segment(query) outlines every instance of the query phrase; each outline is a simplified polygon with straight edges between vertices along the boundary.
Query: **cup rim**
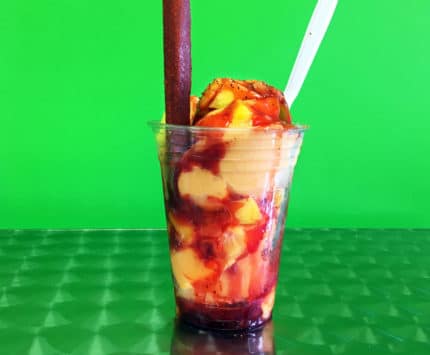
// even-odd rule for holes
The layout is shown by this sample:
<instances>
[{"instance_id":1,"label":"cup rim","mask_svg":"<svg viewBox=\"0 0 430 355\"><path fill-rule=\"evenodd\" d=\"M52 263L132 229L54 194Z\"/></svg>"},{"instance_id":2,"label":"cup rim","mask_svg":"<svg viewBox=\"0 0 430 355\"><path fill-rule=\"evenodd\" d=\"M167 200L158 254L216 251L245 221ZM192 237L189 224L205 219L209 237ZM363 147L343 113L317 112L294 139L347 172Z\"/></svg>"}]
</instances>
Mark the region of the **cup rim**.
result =
<instances>
[{"instance_id":1,"label":"cup rim","mask_svg":"<svg viewBox=\"0 0 430 355\"><path fill-rule=\"evenodd\" d=\"M295 133L303 133L309 129L308 125L297 124L293 124L291 128L284 129L277 127L217 127L196 126L184 125L170 124L154 120L146 122L151 128L156 129L184 130L186 130L193 132L238 132L236 133L253 131L276 132L283 131L286 133L294 134Z\"/></svg>"}]
</instances>

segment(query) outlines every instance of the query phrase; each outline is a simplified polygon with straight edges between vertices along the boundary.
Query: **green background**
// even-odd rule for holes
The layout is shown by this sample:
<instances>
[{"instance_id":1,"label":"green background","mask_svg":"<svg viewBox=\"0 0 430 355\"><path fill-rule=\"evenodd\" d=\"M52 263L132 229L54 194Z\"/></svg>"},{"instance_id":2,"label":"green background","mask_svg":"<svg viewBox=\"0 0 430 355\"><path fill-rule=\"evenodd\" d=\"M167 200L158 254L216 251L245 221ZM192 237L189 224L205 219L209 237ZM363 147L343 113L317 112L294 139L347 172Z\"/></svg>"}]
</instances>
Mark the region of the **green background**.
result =
<instances>
[{"instance_id":1,"label":"green background","mask_svg":"<svg viewBox=\"0 0 430 355\"><path fill-rule=\"evenodd\" d=\"M161 1L15 0L0 2L0 228L155 228L164 226L160 179L152 134L145 122L160 118L163 110L162 29ZM430 28L430 2L426 0L401 1L397 0L341 0L334 19L293 110L294 121L311 125L296 171L287 225L307 227L422 227L429 226L430 170L430 102L429 98ZM261 1L241 0L195 1L192 5L193 92L199 95L208 82L219 76L262 79L280 88L284 88L315 2L310 0L271 0Z\"/></svg>"}]
</instances>

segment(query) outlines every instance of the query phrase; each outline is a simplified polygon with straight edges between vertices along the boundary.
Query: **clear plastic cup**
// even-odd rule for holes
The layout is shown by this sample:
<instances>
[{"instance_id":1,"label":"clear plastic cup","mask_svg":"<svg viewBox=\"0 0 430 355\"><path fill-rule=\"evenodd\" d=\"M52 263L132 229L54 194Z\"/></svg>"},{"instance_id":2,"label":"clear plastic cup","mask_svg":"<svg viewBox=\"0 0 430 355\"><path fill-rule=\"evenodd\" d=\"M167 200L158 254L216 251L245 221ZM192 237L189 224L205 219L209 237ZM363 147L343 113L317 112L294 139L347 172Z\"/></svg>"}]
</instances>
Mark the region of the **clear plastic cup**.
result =
<instances>
[{"instance_id":1,"label":"clear plastic cup","mask_svg":"<svg viewBox=\"0 0 430 355\"><path fill-rule=\"evenodd\" d=\"M290 188L294 169L300 151L305 127L295 127L287 130L278 128L218 128L170 125L152 122L152 127L156 136L163 183L166 216L169 236L170 255L178 319L198 327L215 330L236 330L252 329L260 326L271 318L278 275L279 262Z\"/></svg>"}]
</instances>

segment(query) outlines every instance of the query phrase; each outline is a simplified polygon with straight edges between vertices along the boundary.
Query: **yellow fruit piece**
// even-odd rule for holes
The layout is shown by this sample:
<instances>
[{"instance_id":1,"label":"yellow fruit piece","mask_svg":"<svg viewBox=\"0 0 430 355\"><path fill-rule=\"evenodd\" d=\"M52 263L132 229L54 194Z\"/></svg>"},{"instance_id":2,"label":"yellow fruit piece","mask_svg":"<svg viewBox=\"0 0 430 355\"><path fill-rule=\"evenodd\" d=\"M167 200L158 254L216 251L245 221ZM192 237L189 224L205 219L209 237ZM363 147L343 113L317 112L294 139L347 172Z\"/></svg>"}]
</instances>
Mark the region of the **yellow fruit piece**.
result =
<instances>
[{"instance_id":1,"label":"yellow fruit piece","mask_svg":"<svg viewBox=\"0 0 430 355\"><path fill-rule=\"evenodd\" d=\"M228 228L223 236L223 244L224 250L226 257L226 261L224 269L228 268L236 262L237 258L243 254L246 249L246 243L245 232L243 228L239 226L235 226L237 227Z\"/></svg>"},{"instance_id":2,"label":"yellow fruit piece","mask_svg":"<svg viewBox=\"0 0 430 355\"><path fill-rule=\"evenodd\" d=\"M178 251L173 251L171 254L171 261L173 274L179 288L180 289L184 290L192 288L192 284L191 283L196 281L201 280L211 275L213 271L205 266L203 262L199 259L196 253L190 248L188 248Z\"/></svg>"},{"instance_id":3,"label":"yellow fruit piece","mask_svg":"<svg viewBox=\"0 0 430 355\"><path fill-rule=\"evenodd\" d=\"M203 93L200 100L200 108L204 110L207 109L217 93L221 88L223 85L223 79L218 78L209 84Z\"/></svg>"},{"instance_id":4,"label":"yellow fruit piece","mask_svg":"<svg viewBox=\"0 0 430 355\"><path fill-rule=\"evenodd\" d=\"M238 127L236 128L245 127L252 127L252 112L250 108L244 103L240 100L235 101L235 106L232 113L232 119L230 124L229 127Z\"/></svg>"},{"instance_id":5,"label":"yellow fruit piece","mask_svg":"<svg viewBox=\"0 0 430 355\"><path fill-rule=\"evenodd\" d=\"M225 111L225 108L221 108L213 110L208 113L207 113L205 117L212 116L219 114Z\"/></svg>"},{"instance_id":6,"label":"yellow fruit piece","mask_svg":"<svg viewBox=\"0 0 430 355\"><path fill-rule=\"evenodd\" d=\"M273 307L275 299L275 288L274 286L268 295L267 295L263 301L261 306L262 310L262 315L264 319L268 319L270 317Z\"/></svg>"},{"instance_id":7,"label":"yellow fruit piece","mask_svg":"<svg viewBox=\"0 0 430 355\"><path fill-rule=\"evenodd\" d=\"M260 212L259 208L255 200L251 197L250 197L245 200L244 201L242 207L241 207L236 211L235 216L238 219L241 224L254 224L259 221L261 220L262 216Z\"/></svg>"},{"instance_id":8,"label":"yellow fruit piece","mask_svg":"<svg viewBox=\"0 0 430 355\"><path fill-rule=\"evenodd\" d=\"M193 125L193 123L195 116L196 115L199 101L199 98L196 96L190 96L190 125Z\"/></svg>"},{"instance_id":9,"label":"yellow fruit piece","mask_svg":"<svg viewBox=\"0 0 430 355\"><path fill-rule=\"evenodd\" d=\"M219 92L212 101L209 105L209 108L220 109L218 108L223 108L229 105L234 99L234 93L230 90L226 90L224 89Z\"/></svg>"},{"instance_id":10,"label":"yellow fruit piece","mask_svg":"<svg viewBox=\"0 0 430 355\"><path fill-rule=\"evenodd\" d=\"M178 288L176 291L176 295L179 297L189 300L194 300L195 298L196 297L194 288L190 285L190 287L184 288Z\"/></svg>"},{"instance_id":11,"label":"yellow fruit piece","mask_svg":"<svg viewBox=\"0 0 430 355\"><path fill-rule=\"evenodd\" d=\"M175 217L173 213L169 213L169 220L173 226L182 244L188 245L192 243L194 239L195 233L194 227L191 223L184 221L182 221Z\"/></svg>"},{"instance_id":12,"label":"yellow fruit piece","mask_svg":"<svg viewBox=\"0 0 430 355\"><path fill-rule=\"evenodd\" d=\"M156 140L158 145L159 151L159 158L162 164L164 164L166 152L166 142L165 131L163 130L159 130L156 134ZM161 118L160 123L165 124L166 122L166 115L164 112Z\"/></svg>"},{"instance_id":13,"label":"yellow fruit piece","mask_svg":"<svg viewBox=\"0 0 430 355\"><path fill-rule=\"evenodd\" d=\"M214 208L213 203L208 201L208 197L220 199L224 198L227 194L227 187L225 181L220 177L215 175L208 170L196 166L190 171L181 173L178 179L178 187L180 195L184 197L188 196L199 206L203 208Z\"/></svg>"},{"instance_id":14,"label":"yellow fruit piece","mask_svg":"<svg viewBox=\"0 0 430 355\"><path fill-rule=\"evenodd\" d=\"M251 284L251 275L253 268L252 260L250 255L248 255L241 259L237 262L238 269L242 276L240 286L241 296L244 300L248 298Z\"/></svg>"}]
</instances>

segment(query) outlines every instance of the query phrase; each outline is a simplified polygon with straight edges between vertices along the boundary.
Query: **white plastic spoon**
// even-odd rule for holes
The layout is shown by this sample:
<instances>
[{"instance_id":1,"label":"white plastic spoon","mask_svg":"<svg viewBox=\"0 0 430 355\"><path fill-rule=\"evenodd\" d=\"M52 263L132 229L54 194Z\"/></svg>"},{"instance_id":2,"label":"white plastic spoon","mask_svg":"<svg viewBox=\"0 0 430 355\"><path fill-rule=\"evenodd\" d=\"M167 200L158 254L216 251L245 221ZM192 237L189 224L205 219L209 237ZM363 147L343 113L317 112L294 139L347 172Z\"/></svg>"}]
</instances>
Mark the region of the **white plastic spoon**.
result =
<instances>
[{"instance_id":1,"label":"white plastic spoon","mask_svg":"<svg viewBox=\"0 0 430 355\"><path fill-rule=\"evenodd\" d=\"M284 94L290 109L298 95L323 38L331 21L333 15L337 5L338 0L318 0L317 4L314 10L313 14L309 23L296 60L289 78Z\"/></svg>"}]
</instances>

